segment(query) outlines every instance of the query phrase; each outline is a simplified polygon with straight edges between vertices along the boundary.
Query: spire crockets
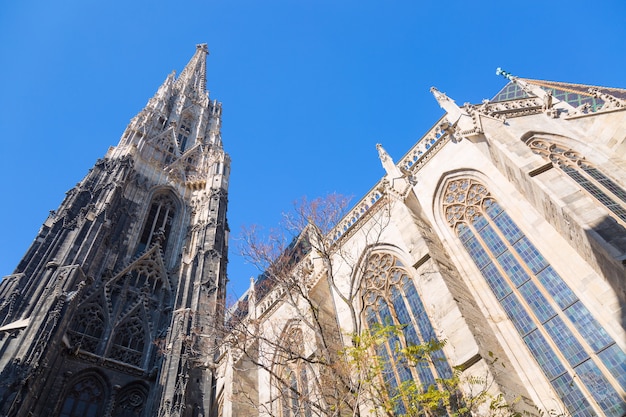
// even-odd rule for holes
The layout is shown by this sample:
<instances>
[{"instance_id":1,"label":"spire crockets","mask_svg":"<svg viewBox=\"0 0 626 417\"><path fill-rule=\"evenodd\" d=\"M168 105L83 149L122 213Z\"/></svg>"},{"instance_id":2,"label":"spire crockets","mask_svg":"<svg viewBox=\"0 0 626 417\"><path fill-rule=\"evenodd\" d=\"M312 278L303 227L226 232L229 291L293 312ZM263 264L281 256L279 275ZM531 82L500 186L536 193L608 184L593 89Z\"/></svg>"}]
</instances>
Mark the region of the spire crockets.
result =
<instances>
[{"instance_id":1,"label":"spire crockets","mask_svg":"<svg viewBox=\"0 0 626 417\"><path fill-rule=\"evenodd\" d=\"M209 55L207 44L198 44L194 55L181 73L176 83L181 91L187 94L195 96L203 96L206 92L206 60L208 53Z\"/></svg>"}]
</instances>

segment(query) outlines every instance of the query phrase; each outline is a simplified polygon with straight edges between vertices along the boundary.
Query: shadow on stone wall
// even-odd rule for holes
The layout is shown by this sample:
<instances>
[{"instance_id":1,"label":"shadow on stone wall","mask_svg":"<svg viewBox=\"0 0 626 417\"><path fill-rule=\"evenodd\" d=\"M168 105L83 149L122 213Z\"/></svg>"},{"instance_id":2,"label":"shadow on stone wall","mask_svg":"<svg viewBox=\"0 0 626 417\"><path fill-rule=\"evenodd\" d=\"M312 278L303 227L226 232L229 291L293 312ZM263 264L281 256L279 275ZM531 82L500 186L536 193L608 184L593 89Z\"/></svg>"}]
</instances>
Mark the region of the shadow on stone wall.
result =
<instances>
[{"instance_id":1,"label":"shadow on stone wall","mask_svg":"<svg viewBox=\"0 0 626 417\"><path fill-rule=\"evenodd\" d=\"M585 230L590 246L598 268L614 291L619 300L620 306L620 316L622 328L626 329L626 229L614 219L606 215L595 227Z\"/></svg>"}]
</instances>

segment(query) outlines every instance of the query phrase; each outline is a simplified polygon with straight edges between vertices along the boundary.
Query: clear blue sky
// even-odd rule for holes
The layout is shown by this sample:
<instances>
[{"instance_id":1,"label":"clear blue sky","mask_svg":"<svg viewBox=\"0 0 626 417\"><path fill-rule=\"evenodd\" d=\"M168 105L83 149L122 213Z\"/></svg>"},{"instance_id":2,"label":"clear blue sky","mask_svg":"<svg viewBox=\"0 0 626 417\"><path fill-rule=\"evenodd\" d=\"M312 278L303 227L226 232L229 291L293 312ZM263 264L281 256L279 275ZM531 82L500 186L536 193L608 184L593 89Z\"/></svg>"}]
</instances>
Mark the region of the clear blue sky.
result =
<instances>
[{"instance_id":1,"label":"clear blue sky","mask_svg":"<svg viewBox=\"0 0 626 417\"><path fill-rule=\"evenodd\" d=\"M259 0L171 1L22 0L1 2L0 9L0 118L2 198L0 206L0 277L12 272L50 210L57 208L64 195L119 138L130 119L142 108L171 70L180 71L194 53L197 42L209 44L208 85L212 97L223 103L223 142L233 161L228 212L232 235L229 271L231 297L240 295L258 272L236 255L237 239L243 224L276 225L295 200L305 195L310 198L334 192L353 196L356 202L384 174L374 145L379 141L397 161L443 113L428 91L433 84L461 104L491 98L506 82L494 74L497 66L523 77L626 88L626 4L623 0L591 1L453 1Z\"/></svg>"}]
</instances>

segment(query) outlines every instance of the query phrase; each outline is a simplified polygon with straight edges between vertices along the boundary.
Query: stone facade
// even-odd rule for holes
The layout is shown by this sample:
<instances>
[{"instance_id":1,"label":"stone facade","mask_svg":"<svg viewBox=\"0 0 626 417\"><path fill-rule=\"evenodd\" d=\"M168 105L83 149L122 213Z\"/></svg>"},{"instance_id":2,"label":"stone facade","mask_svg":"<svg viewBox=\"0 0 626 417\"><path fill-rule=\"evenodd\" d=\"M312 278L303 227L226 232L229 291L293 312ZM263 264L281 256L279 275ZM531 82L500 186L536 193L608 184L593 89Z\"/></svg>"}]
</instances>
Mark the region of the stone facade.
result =
<instances>
[{"instance_id":1,"label":"stone facade","mask_svg":"<svg viewBox=\"0 0 626 417\"><path fill-rule=\"evenodd\" d=\"M97 162L84 179L70 190L58 210L52 212L12 276L5 277L0 285L0 374L0 415L15 416L187 416L208 415L214 400L211 394L214 377L206 364L213 340L204 329L216 327L212 323L221 321L225 291L228 230L226 210L230 161L221 144L221 103L209 99L206 87L206 45L199 45L195 54L180 75L170 74L146 107L130 122L117 147L111 148L105 157Z\"/></svg>"},{"instance_id":2,"label":"stone facade","mask_svg":"<svg viewBox=\"0 0 626 417\"><path fill-rule=\"evenodd\" d=\"M310 223L285 255L252 285L234 308L224 308L228 238L226 211L230 163L220 137L221 104L209 98L206 88L206 45L201 45L180 75L170 74L143 110L130 122L121 139L68 194L58 210L52 212L14 273L0 282L0 416L271 416L374 415L375 399L356 399L348 381L336 390L322 364L335 363L341 375L341 351L377 323L402 325L402 335L381 344L378 353L389 358L379 380L391 386L413 378L428 386L458 370L464 378L479 377L489 381L489 391L527 411L551 410L577 416L623 416L626 412L626 282L626 90L522 79L504 73L510 82L492 101L460 107L437 89L431 91L446 113L396 164L380 145L378 150L386 175L329 230ZM438 362L408 367L394 360L398 346L439 341Z\"/></svg>"},{"instance_id":3,"label":"stone facade","mask_svg":"<svg viewBox=\"0 0 626 417\"><path fill-rule=\"evenodd\" d=\"M379 322L406 326L402 337L384 342L380 355L391 358L409 342L447 341L441 351L442 364L423 369L409 369L390 358L382 378L391 388L412 377L427 385L457 369L467 381L476 376L492 382L488 390L531 414L541 410L580 416L623 416L626 412L626 340L625 328L626 282L626 89L590 89L586 86L521 79L504 74L510 82L492 101L461 107L435 88L431 91L446 113L396 165L379 144L380 159L387 174L328 234L311 238L313 249L293 269L293 281L279 272L269 291L256 282L242 300L239 336L248 335L249 341L232 336L223 347L217 393L222 415L299 416L336 415L319 406L336 400L320 386L325 348L317 318L322 317L336 327L327 333L338 336L340 347L352 345L352 337ZM375 415L371 402L364 401L343 414ZM285 350L295 334L299 334L296 350Z\"/></svg>"}]
</instances>

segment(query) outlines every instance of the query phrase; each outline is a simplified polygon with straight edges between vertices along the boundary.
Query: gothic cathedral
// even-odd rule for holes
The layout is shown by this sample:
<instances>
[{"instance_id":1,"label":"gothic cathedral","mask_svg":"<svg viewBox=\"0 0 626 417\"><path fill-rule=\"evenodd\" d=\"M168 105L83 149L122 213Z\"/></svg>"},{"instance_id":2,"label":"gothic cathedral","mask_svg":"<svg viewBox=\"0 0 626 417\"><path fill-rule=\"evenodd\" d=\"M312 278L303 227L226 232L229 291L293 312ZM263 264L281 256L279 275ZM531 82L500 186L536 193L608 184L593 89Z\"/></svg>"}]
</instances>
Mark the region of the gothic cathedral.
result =
<instances>
[{"instance_id":1,"label":"gothic cathedral","mask_svg":"<svg viewBox=\"0 0 626 417\"><path fill-rule=\"evenodd\" d=\"M230 159L223 149L220 133L222 104L209 98L206 88L206 45L198 45L195 54L179 76L171 73L144 109L130 122L121 139L66 196L59 208L51 213L13 274L4 278L0 285L2 332L0 343L0 416L163 416L208 415L214 400L211 394L214 377L207 366L195 362L194 352L207 350L213 339L195 337L221 318L225 290L228 232L226 213Z\"/></svg>"},{"instance_id":2,"label":"gothic cathedral","mask_svg":"<svg viewBox=\"0 0 626 417\"><path fill-rule=\"evenodd\" d=\"M498 69L508 81L492 100L461 106L435 88L430 91L445 113L396 163L380 144L378 153L386 174L333 225L304 224L299 237L268 268L231 309L224 305L229 231L226 216L230 160L220 141L221 104L209 98L206 88L206 45L198 45L193 57L178 77L171 73L146 106L130 123L120 139L49 216L14 273L0 281L0 416L97 417L218 417L256 416L301 417L406 415L443 416L495 416L494 410L540 415L622 417L626 415L626 104L626 90L519 78ZM369 347L357 363L350 354L368 334L389 326L397 330ZM458 383L429 408L422 400L449 389L450 380ZM402 355L416 347L426 347L415 360Z\"/></svg>"}]
</instances>

